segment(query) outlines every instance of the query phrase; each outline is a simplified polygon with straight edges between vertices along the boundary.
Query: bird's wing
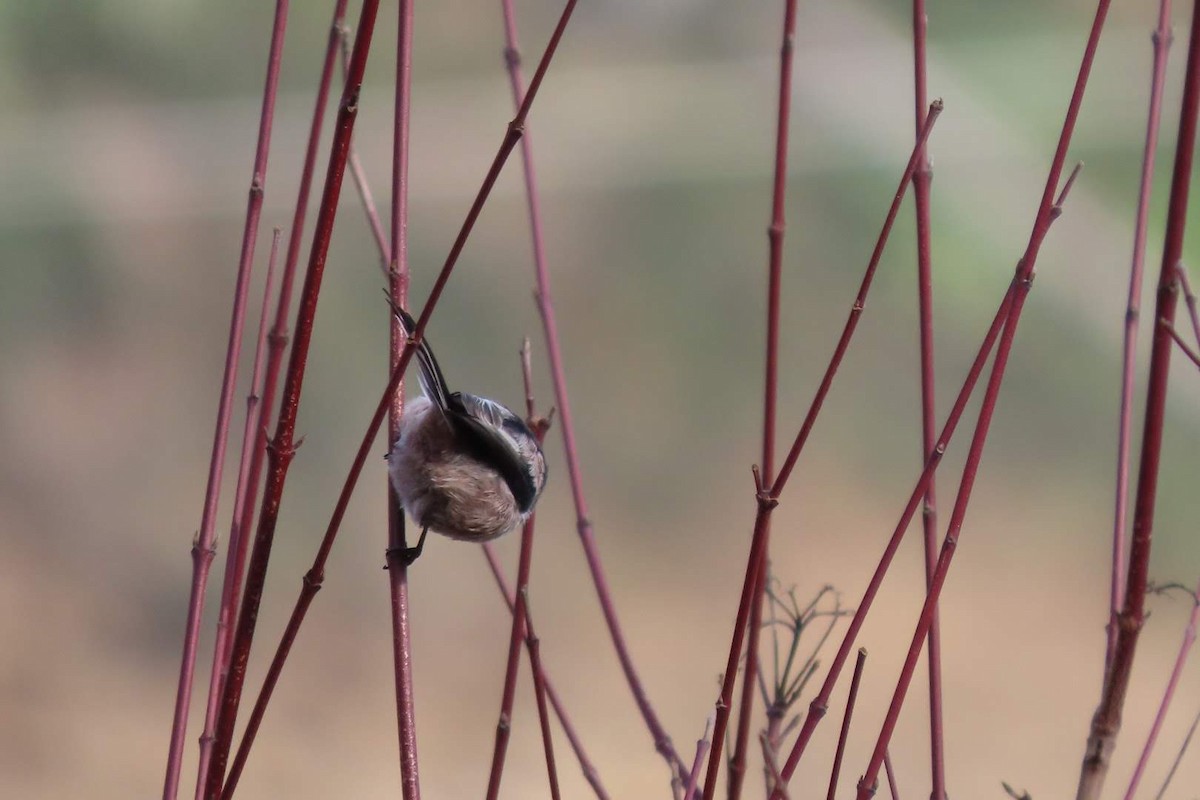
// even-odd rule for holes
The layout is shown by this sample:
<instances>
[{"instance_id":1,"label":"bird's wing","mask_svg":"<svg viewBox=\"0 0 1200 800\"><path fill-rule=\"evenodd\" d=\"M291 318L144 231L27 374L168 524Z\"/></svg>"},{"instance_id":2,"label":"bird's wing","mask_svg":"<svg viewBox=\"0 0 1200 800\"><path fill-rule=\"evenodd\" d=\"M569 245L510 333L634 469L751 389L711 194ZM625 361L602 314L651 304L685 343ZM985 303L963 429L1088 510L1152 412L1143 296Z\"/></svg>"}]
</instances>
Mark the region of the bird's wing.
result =
<instances>
[{"instance_id":1,"label":"bird's wing","mask_svg":"<svg viewBox=\"0 0 1200 800\"><path fill-rule=\"evenodd\" d=\"M517 446L518 438L536 441L524 421L505 406L488 399L462 392L450 395L448 408L451 418L458 422L461 430L472 438L479 447L482 456L501 473L521 508L526 509L532 506L539 489L526 457Z\"/></svg>"}]
</instances>

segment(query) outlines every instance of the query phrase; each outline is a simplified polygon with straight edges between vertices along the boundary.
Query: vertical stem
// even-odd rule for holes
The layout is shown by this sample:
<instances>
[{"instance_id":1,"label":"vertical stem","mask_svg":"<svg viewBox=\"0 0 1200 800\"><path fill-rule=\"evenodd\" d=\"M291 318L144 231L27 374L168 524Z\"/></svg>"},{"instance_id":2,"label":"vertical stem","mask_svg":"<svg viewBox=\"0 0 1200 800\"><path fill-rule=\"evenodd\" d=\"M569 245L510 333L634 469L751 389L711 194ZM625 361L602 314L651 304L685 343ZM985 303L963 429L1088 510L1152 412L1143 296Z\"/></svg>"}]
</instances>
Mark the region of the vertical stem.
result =
<instances>
[{"instance_id":1,"label":"vertical stem","mask_svg":"<svg viewBox=\"0 0 1200 800\"><path fill-rule=\"evenodd\" d=\"M931 207L930 193L932 170L926 147L922 147L919 166L913 176L913 190L916 213L919 323L922 418L922 461L929 460L936 438L936 411L931 239ZM946 800L939 621L935 610L928 641L928 661L932 800ZM914 103L915 123L918 136L923 124L927 105L927 20L925 0L913 0L914 84ZM936 478L931 480L925 495L922 516L927 589L931 580L936 560L937 543Z\"/></svg>"},{"instance_id":2,"label":"vertical stem","mask_svg":"<svg viewBox=\"0 0 1200 800\"><path fill-rule=\"evenodd\" d=\"M858 654L852 678L842 725L836 748L827 795L827 800L835 800L837 784L839 776L850 725L867 653L866 648L860 648Z\"/></svg>"},{"instance_id":3,"label":"vertical stem","mask_svg":"<svg viewBox=\"0 0 1200 800\"><path fill-rule=\"evenodd\" d=\"M1145 618L1145 602L1161 452L1172 339L1168 330L1174 320L1178 294L1176 271L1182 255L1200 97L1200 12L1194 5L1164 245L1155 309L1153 336L1141 452L1125 598L1118 622L1118 635L1099 704L1091 723L1076 800L1093 800L1100 795L1117 735L1139 635Z\"/></svg>"},{"instance_id":4,"label":"vertical stem","mask_svg":"<svg viewBox=\"0 0 1200 800\"><path fill-rule=\"evenodd\" d=\"M528 620L527 626L528 631L525 639L530 660L539 720L548 775L549 786L552 800L560 800L561 796L559 787L547 706L546 687L540 660L540 642L533 630L532 616L528 606L528 587L523 587L518 597L518 608L524 607L523 618Z\"/></svg>"},{"instance_id":5,"label":"vertical stem","mask_svg":"<svg viewBox=\"0 0 1200 800\"><path fill-rule=\"evenodd\" d=\"M192 550L193 576L163 793L164 800L173 800L177 796L195 666L196 650L209 570L215 551L214 537L220 489L245 312L245 308L263 198L280 62L287 20L288 0L277 0L272 31L252 178L247 203L231 324L200 531Z\"/></svg>"},{"instance_id":6,"label":"vertical stem","mask_svg":"<svg viewBox=\"0 0 1200 800\"><path fill-rule=\"evenodd\" d=\"M577 449L560 343L542 232L540 204L531 144L528 137L521 137L524 176L532 233L537 290L536 303L542 320L550 370L562 433L568 474L576 513L576 527L611 640L630 690L658 751L678 775L686 779L687 767L676 752L650 701L628 649L608 584L590 520ZM527 91L522 86L515 20L511 15L506 16L507 60L514 101L524 109L539 83L543 65L539 67ZM556 36L560 34L567 15L573 10L576 0L569 0ZM514 130L519 120L523 132L524 112L520 111L510 130Z\"/></svg>"},{"instance_id":7,"label":"vertical stem","mask_svg":"<svg viewBox=\"0 0 1200 800\"><path fill-rule=\"evenodd\" d=\"M797 8L797 0L786 0L780 59L771 222L768 231L769 255L767 283L767 315L763 401L763 429L761 467L764 482L769 485L774 480L778 371L778 352L783 246L786 227L786 197L792 75ZM746 651L734 752L730 766L728 798L733 800L739 799L745 775L750 726L752 720L759 645L769 557L770 524L764 528L764 543L758 565L747 633Z\"/></svg>"},{"instance_id":8,"label":"vertical stem","mask_svg":"<svg viewBox=\"0 0 1200 800\"><path fill-rule=\"evenodd\" d=\"M597 771L589 759L576 730L559 697L543 664L539 664L536 668L539 673L548 699L579 762L583 774L599 800L608 800L608 795L601 782ZM516 600L509 587L498 559L490 543L483 543L482 548L483 552L503 598L511 614L516 614ZM532 627L527 619L527 626L532 636Z\"/></svg>"},{"instance_id":9,"label":"vertical stem","mask_svg":"<svg viewBox=\"0 0 1200 800\"><path fill-rule=\"evenodd\" d=\"M273 281L281 231L277 227L274 231L263 291L263 297L251 378L251 390L247 397L247 405L232 521L214 649L204 731L200 740L200 756L196 787L197 800L203 796L203 778L210 762L220 695L227 673L231 629L237 604L237 592L242 562L237 556L246 552L242 544L246 539L239 525L247 500L247 482L249 462L257 447L261 407L259 402L262 389L262 364L266 343L270 301L273 295Z\"/></svg>"},{"instance_id":10,"label":"vertical stem","mask_svg":"<svg viewBox=\"0 0 1200 800\"><path fill-rule=\"evenodd\" d=\"M1179 682L1191 648L1196 638L1197 623L1200 616L1200 583L1192 594L1193 605L1167 686L1135 769L1125 795L1125 800L1133 800L1138 785L1147 765Z\"/></svg>"},{"instance_id":11,"label":"vertical stem","mask_svg":"<svg viewBox=\"0 0 1200 800\"><path fill-rule=\"evenodd\" d=\"M289 338L288 324L290 304L319 145L341 29L348 0L336 0L310 128L284 264L274 322L268 338L266 373L260 405L261 424L247 479L247 498L239 527L243 534L238 552L233 595L235 607L239 598L249 540L244 534L252 529L255 517L255 508L262 471L267 455L266 429L275 400L284 355ZM222 668L227 672L229 668L228 659Z\"/></svg>"},{"instance_id":12,"label":"vertical stem","mask_svg":"<svg viewBox=\"0 0 1200 800\"><path fill-rule=\"evenodd\" d=\"M917 147L927 139L942 108L940 100L931 105L924 130L908 161L893 199L838 342L806 415L779 473L772 484L767 485L758 469L754 469L758 507L740 600L717 708L713 744L709 759L703 800L712 800L715 792L725 734L728 724L733 688L759 571L758 566L765 553L765 531L772 511L778 503L780 495L790 477L820 411L858 324L884 248L916 165Z\"/></svg>"},{"instance_id":13,"label":"vertical stem","mask_svg":"<svg viewBox=\"0 0 1200 800\"><path fill-rule=\"evenodd\" d=\"M420 800L408 589L408 565L402 555L406 549L404 518L394 491L389 481L387 491L388 545L386 553L388 572L393 641L393 653L400 762L402 774L402 794L405 800ZM414 0L400 0L398 12L397 43L397 64L394 111L391 239L389 271L389 290L392 303L406 309L409 280L408 249L408 169ZM405 336L393 314L389 314L389 368L395 372L405 348ZM403 411L403 391L399 387L392 396L388 418L388 443L395 441Z\"/></svg>"},{"instance_id":14,"label":"vertical stem","mask_svg":"<svg viewBox=\"0 0 1200 800\"><path fill-rule=\"evenodd\" d=\"M518 601L513 612L502 697L487 791L487 800L494 800L498 796L511 729L512 715L522 639L528 637L525 632L528 607L528 590L535 530L535 516L531 515L523 525L518 566L517 591ZM537 419L532 390L532 371L529 340L525 339L521 352L522 370L526 396L526 421L541 444L548 428L548 421ZM535 684L540 680L535 674Z\"/></svg>"},{"instance_id":15,"label":"vertical stem","mask_svg":"<svg viewBox=\"0 0 1200 800\"><path fill-rule=\"evenodd\" d=\"M892 762L890 758L890 752L885 752L885 757L884 761L885 771L890 793L892 800L900 800Z\"/></svg>"},{"instance_id":16,"label":"vertical stem","mask_svg":"<svg viewBox=\"0 0 1200 800\"><path fill-rule=\"evenodd\" d=\"M715 717L711 715L707 718L704 731L697 744L692 766L682 796L682 800L693 800L696 791L700 773L703 766L705 756L711 744L711 736Z\"/></svg>"},{"instance_id":17,"label":"vertical stem","mask_svg":"<svg viewBox=\"0 0 1200 800\"><path fill-rule=\"evenodd\" d=\"M291 352L275 435L268 448L269 470L236 633L229 675L223 695L212 762L207 776L205 796L211 800L219 794L230 747L264 585L284 484L295 450L295 426L319 294L345 168L349 144L358 108L358 100L379 0L364 0L346 87L343 93L331 148L331 155L301 296L294 343Z\"/></svg>"},{"instance_id":18,"label":"vertical stem","mask_svg":"<svg viewBox=\"0 0 1200 800\"><path fill-rule=\"evenodd\" d=\"M1126 523L1129 488L1129 460L1132 420L1132 403L1138 324L1140 313L1149 207L1158 142L1168 53L1172 38L1170 27L1171 0L1160 0L1158 24L1152 38L1154 51L1150 99L1136 217L1127 307L1125 313L1119 422L1110 596L1110 618L1107 628L1105 674L1109 671L1116 644L1119 615L1124 602L1124 584L1126 577L1127 528Z\"/></svg>"},{"instance_id":19,"label":"vertical stem","mask_svg":"<svg viewBox=\"0 0 1200 800\"><path fill-rule=\"evenodd\" d=\"M1198 726L1200 726L1200 712L1194 718L1192 723L1184 739L1173 763L1158 792L1155 796L1154 800L1162 800L1189 746Z\"/></svg>"}]
</instances>

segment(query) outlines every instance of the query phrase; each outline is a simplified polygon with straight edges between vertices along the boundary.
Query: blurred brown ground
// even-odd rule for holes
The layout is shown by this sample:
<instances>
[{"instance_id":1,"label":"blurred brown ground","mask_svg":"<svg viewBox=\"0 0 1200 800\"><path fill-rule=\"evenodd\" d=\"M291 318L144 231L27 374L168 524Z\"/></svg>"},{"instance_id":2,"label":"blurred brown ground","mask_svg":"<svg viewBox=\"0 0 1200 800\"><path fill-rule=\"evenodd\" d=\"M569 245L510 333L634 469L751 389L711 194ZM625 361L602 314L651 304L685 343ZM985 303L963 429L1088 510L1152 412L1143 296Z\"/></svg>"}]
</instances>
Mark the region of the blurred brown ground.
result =
<instances>
[{"instance_id":1,"label":"blurred brown ground","mask_svg":"<svg viewBox=\"0 0 1200 800\"><path fill-rule=\"evenodd\" d=\"M0 337L0 785L10 798L152 797L161 790L190 570L188 547L198 525L271 10L226 2L72 8L0 2L0 99ZM530 121L545 195L549 256L596 533L634 656L680 753L690 753L717 693L754 513L749 472L759 441L762 306L776 79L779 4L637 3L582 4ZM1120 333L1150 58L1148 3L1114 8L1072 154L1088 166L1043 252L943 610L948 775L952 797L1001 797L1001 779L1045 799L1070 795L1099 685L1107 586ZM1090 2L930 2L931 92L947 102L932 143L939 415L945 412L1025 242L1091 16ZM911 83L907 12L885 3L802 3L797 51L783 324L781 436L793 434L836 336L910 145ZM774 570L804 596L831 582L854 604L919 469L912 210L904 208L857 339L774 524ZM398 784L384 545L384 467L372 462L242 784L246 798L392 797ZM367 226L347 185L318 319L299 427L306 440L291 473L248 687L255 691L384 379L386 310ZM478 797L485 785L509 626L481 555L472 547L437 539L412 574L419 745L426 798ZM418 7L412 191L414 298L421 300L511 115L501 63L499 9L456 1ZM540 509L532 595L545 659L613 797L667 797L667 775L630 701L585 575L556 429L549 450L553 480ZM518 404L517 344L526 332L538 340L523 197L512 163L481 221L430 329L452 383ZM1152 575L1193 584L1200 565L1195 484L1200 464L1200 375L1176 360ZM859 641L871 651L846 764L844 797L866 762L923 595L916 541L906 545ZM329 4L293 4L259 255L263 264L271 225L288 222ZM1174 657L1188 602L1153 600L1108 791L1122 792ZM357 137L378 198L388 196L394 6L382 13ZM547 796L534 708L523 670L504 797ZM927 792L925 677L919 672L892 748L905 798ZM1184 46L1176 43L1147 263L1156 272ZM1142 792L1155 791L1200 700L1190 665ZM794 783L793 797L822 797L845 685ZM190 792L210 656L211 612L199 665L183 789ZM526 61L534 62L558 8L519 3ZM587 796L564 739L557 750L565 797ZM964 443L955 444L942 470L941 508L948 513ZM1200 755L1189 755L1170 798L1200 786ZM539 399L550 403L550 384L538 362ZM515 537L500 546L513 565Z\"/></svg>"}]
</instances>

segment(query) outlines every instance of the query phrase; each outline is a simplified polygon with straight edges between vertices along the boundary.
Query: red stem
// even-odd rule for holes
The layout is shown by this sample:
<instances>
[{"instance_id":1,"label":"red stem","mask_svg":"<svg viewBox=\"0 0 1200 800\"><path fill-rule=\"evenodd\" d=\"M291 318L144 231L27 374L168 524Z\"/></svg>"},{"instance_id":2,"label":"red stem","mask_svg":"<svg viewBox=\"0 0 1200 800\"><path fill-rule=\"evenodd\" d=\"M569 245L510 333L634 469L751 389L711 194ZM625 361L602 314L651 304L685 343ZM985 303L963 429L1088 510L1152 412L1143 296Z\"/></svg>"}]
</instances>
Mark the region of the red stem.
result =
<instances>
[{"instance_id":1,"label":"red stem","mask_svg":"<svg viewBox=\"0 0 1200 800\"><path fill-rule=\"evenodd\" d=\"M503 165L521 133L526 116L576 2L569 0L540 63L529 92L517 116L509 125L506 135L471 207L422 311L417 327L395 366L345 482L312 568L305 576L302 590L275 655L239 748L238 761L243 765L269 699L308 607L322 583L324 565L334 542L347 506L370 448L392 403L401 379L448 279ZM327 201L330 196L330 186L337 178L334 190L334 206L348 151L348 141L353 119L347 127L342 119L348 110L356 110L346 99L356 95L361 78L377 8L377 0L367 0L359 26L349 72L347 86L334 139L334 155L317 225L318 238L314 242L314 263L316 259L316 241L323 241L323 247L327 247L332 223L332 211L327 212ZM311 310L307 319L308 337L301 337L305 309L310 308L303 300L309 296L310 283L306 280L302 301L302 314L297 326L297 341L292 353L292 366L297 362L297 351L302 341L306 350L311 333ZM278 513L278 497L272 507L268 506L272 487L268 484L268 492L264 497L264 512L259 531L261 537L264 520L270 520L272 534L274 521ZM271 452L273 461L281 460L284 473L295 448L282 449L273 445ZM285 395L284 411L290 408L291 416L287 440L277 434L275 441L291 441L290 436L294 431L296 403L287 403L289 395ZM231 780L222 797L230 798L236 783L231 769ZM247 608L244 604L238 632L240 639ZM281 471L277 465L271 472L273 478ZM279 429L283 430L285 417L281 414ZM244 681L245 661L242 661L242 677ZM216 798L216 792L211 792L207 797ZM342 168L335 173L335 162ZM223 710L221 725L226 724ZM210 788L214 770L210 770ZM242 767L235 762L238 773ZM294 370L289 367L289 379ZM266 546L269 554L269 534ZM225 745L226 756L230 747ZM326 213L330 214L326 225ZM247 599L251 595L248 586ZM230 695L227 686L226 699Z\"/></svg>"},{"instance_id":2,"label":"red stem","mask_svg":"<svg viewBox=\"0 0 1200 800\"><path fill-rule=\"evenodd\" d=\"M517 591L518 601L512 615L510 635L502 697L487 791L487 799L494 800L498 796L505 762L505 757L511 732L512 715L522 639L527 638L525 634L528 590L535 530L534 516L530 516L523 526L518 565ZM522 371L526 395L527 421L540 443L543 439L548 426L539 424L533 400L532 371L529 342L526 338L521 351ZM535 684L541 681L535 674Z\"/></svg>"},{"instance_id":3,"label":"red stem","mask_svg":"<svg viewBox=\"0 0 1200 800\"><path fill-rule=\"evenodd\" d=\"M892 763L890 757L890 752L885 752L885 757L884 762L886 775L892 800L899 800L899 795L896 782Z\"/></svg>"},{"instance_id":4,"label":"red stem","mask_svg":"<svg viewBox=\"0 0 1200 800\"><path fill-rule=\"evenodd\" d=\"M408 565L403 555L406 548L404 518L390 481L387 488L387 540L386 561L388 570L399 750L404 800L419 800L420 796L408 589ZM390 299L398 307L407 308L409 280L408 247L408 198L411 82L414 3L410 0L400 0L398 12L397 35L397 61L394 108L391 243L390 251L382 253L388 265ZM389 313L389 365L396 372L406 348L404 333L394 315ZM389 405L388 424L388 443L395 441L403 411L403 391L393 391ZM432 310L433 298L425 310ZM364 203L370 216L370 203Z\"/></svg>"},{"instance_id":5,"label":"red stem","mask_svg":"<svg viewBox=\"0 0 1200 800\"><path fill-rule=\"evenodd\" d=\"M277 0L272 32L254 164L243 233L234 303L203 512L198 538L192 548L193 574L179 679L163 793L164 800L173 800L177 796L195 666L196 650L210 565L215 554L215 529L221 481L233 399L252 264L262 206L280 62L287 20L288 0Z\"/></svg>"},{"instance_id":6,"label":"red stem","mask_svg":"<svg viewBox=\"0 0 1200 800\"><path fill-rule=\"evenodd\" d=\"M1154 318L1163 323L1154 326L1146 406L1125 600L1118 624L1118 637L1098 707L1093 718L1081 770L1077 800L1093 800L1100 794L1117 734L1140 631L1144 622L1149 565L1172 343L1170 333L1178 297L1177 268L1182 255L1198 113L1200 109L1200 13L1194 8L1165 236Z\"/></svg>"},{"instance_id":7,"label":"red stem","mask_svg":"<svg viewBox=\"0 0 1200 800\"><path fill-rule=\"evenodd\" d=\"M1014 296L1015 280L1011 285L996 313L949 414L930 458L927 462L896 527L884 551L860 602L857 607L820 690L812 701L800 732L781 773L785 779L790 779L814 731L826 712L832 691L894 556L924 495L930 479L941 461L977 381L1007 318ZM778 800L779 793L771 795Z\"/></svg>"},{"instance_id":8,"label":"red stem","mask_svg":"<svg viewBox=\"0 0 1200 800\"><path fill-rule=\"evenodd\" d=\"M925 128L909 158L840 338L805 418L779 474L769 487L755 468L758 498L758 509L744 581L717 709L713 748L709 757L704 799L713 800L720 766L722 746L728 722L734 682L758 575L765 557L765 532L769 522L770 514L790 476L820 410L861 316L874 275L901 203L917 163L918 148L928 137L942 109L940 100L931 105Z\"/></svg>"},{"instance_id":9,"label":"red stem","mask_svg":"<svg viewBox=\"0 0 1200 800\"><path fill-rule=\"evenodd\" d=\"M546 688L540 660L540 642L533 630L532 616L529 611L527 586L520 590L517 611L513 616L515 620L519 614L527 624L528 631L525 640L529 655L545 758L547 767L550 791L552 800L560 800L561 796L558 780L546 699ZM527 526L532 528L532 515Z\"/></svg>"},{"instance_id":10,"label":"red stem","mask_svg":"<svg viewBox=\"0 0 1200 800\"><path fill-rule=\"evenodd\" d=\"M778 352L783 246L786 227L786 197L791 93L797 0L786 0L780 58L771 224L768 229L769 255L767 289L767 315L761 468L764 482L768 484L774 480L778 374ZM733 800L739 799L745 776L750 726L753 714L760 634L767 576L770 529L769 523L764 529L763 555L758 565L748 627L734 754L730 766L728 798Z\"/></svg>"},{"instance_id":11,"label":"red stem","mask_svg":"<svg viewBox=\"0 0 1200 800\"><path fill-rule=\"evenodd\" d=\"M310 257L301 294L294 344L291 350L276 430L268 451L269 471L247 576L245 594L238 623L229 675L224 692L212 763L206 779L206 798L214 800L220 792L230 747L264 585L284 484L295 450L295 426L321 283L337 208L350 140L357 114L359 96L379 0L364 0L353 54L335 128L325 185L315 225Z\"/></svg>"},{"instance_id":12,"label":"red stem","mask_svg":"<svg viewBox=\"0 0 1200 800\"><path fill-rule=\"evenodd\" d=\"M1110 667L1117 637L1117 620L1124 601L1124 584L1126 577L1127 528L1126 523L1129 488L1129 460L1138 321L1140 313L1149 207L1159 135L1162 103L1168 54L1172 38L1170 26L1171 0L1160 0L1158 25L1152 36L1154 51L1150 99L1137 208L1127 307L1125 313L1118 443L1118 450L1110 591L1110 618L1107 628L1105 674Z\"/></svg>"},{"instance_id":13,"label":"red stem","mask_svg":"<svg viewBox=\"0 0 1200 800\"><path fill-rule=\"evenodd\" d=\"M597 771L588 757L576 730L560 699L544 666L539 664L537 671L541 673L541 678L547 697L580 764L581 770L599 800L610 800L601 782ZM481 546L501 594L511 614L516 614L516 601L509 587L498 559L491 545L486 543ZM532 636L532 627L527 619L527 625Z\"/></svg>"},{"instance_id":14,"label":"red stem","mask_svg":"<svg viewBox=\"0 0 1200 800\"><path fill-rule=\"evenodd\" d=\"M687 767L676 752L652 706L628 650L595 541L582 481L571 411L546 259L532 148L527 137L522 143L522 159L532 233L537 290L536 301L542 319L550 371L561 427L568 473L577 520L576 525L604 618L625 677L635 701L658 751L682 779L686 779ZM514 97L524 108L541 79L536 72L527 93L522 93L519 51L517 45L515 22L510 32L506 24L506 35L511 42L506 51ZM565 15L573 8L575 0L570 0ZM523 113L517 114L523 124Z\"/></svg>"},{"instance_id":15,"label":"red stem","mask_svg":"<svg viewBox=\"0 0 1200 800\"><path fill-rule=\"evenodd\" d=\"M922 418L922 461L929 460L936 438L936 394L933 315L930 193L932 170L926 147L921 147L919 166L913 176L913 189L916 217L919 326ZM943 709L940 646L940 623L935 609L929 636L928 654L929 707L932 799L946 799L944 755ZM925 0L913 0L914 102L915 123L918 134L924 122L927 103L927 20ZM935 566L937 545L936 480L931 478L922 509L923 541L927 589Z\"/></svg>"},{"instance_id":16,"label":"red stem","mask_svg":"<svg viewBox=\"0 0 1200 800\"><path fill-rule=\"evenodd\" d=\"M245 511L249 462L257 446L261 407L259 402L262 389L262 365L266 344L270 301L273 294L273 281L281 232L279 228L274 228L263 293L263 298L251 378L251 390L247 397L247 406L227 557L212 665L204 731L200 741L200 756L196 787L197 800L203 797L203 777L207 771L210 760L220 696L227 672L231 628L237 604L236 591L241 563L237 556L245 553L242 532L239 524Z\"/></svg>"},{"instance_id":17,"label":"red stem","mask_svg":"<svg viewBox=\"0 0 1200 800\"><path fill-rule=\"evenodd\" d=\"M247 480L247 498L240 524L242 533L251 530L254 522L256 501L262 470L267 454L266 430L273 407L284 355L289 339L287 324L292 293L320 139L344 13L348 0L337 0L319 84L287 249L274 322L268 340L266 375L262 394L259 433ZM237 556L232 604L237 606L250 537L242 536ZM229 670L228 660L222 669Z\"/></svg>"},{"instance_id":18,"label":"red stem","mask_svg":"<svg viewBox=\"0 0 1200 800\"><path fill-rule=\"evenodd\" d=\"M258 731L265 711L309 606L323 584L325 566L359 477L369 455L403 371L397 368L392 374L354 459L311 567L303 577L301 591L275 653L249 719L221 796L225 800L232 797ZM407 355L402 361L410 360Z\"/></svg>"},{"instance_id":19,"label":"red stem","mask_svg":"<svg viewBox=\"0 0 1200 800\"><path fill-rule=\"evenodd\" d=\"M836 789L851 721L867 653L866 648L859 648L854 671L852 677L842 726L840 731L835 753L827 796L827 800L836 800Z\"/></svg>"},{"instance_id":20,"label":"red stem","mask_svg":"<svg viewBox=\"0 0 1200 800\"><path fill-rule=\"evenodd\" d=\"M1164 321L1160 321L1160 325L1166 327L1170 336L1188 358L1198 367L1200 367L1200 354L1191 348L1173 326L1168 324Z\"/></svg>"},{"instance_id":21,"label":"red stem","mask_svg":"<svg viewBox=\"0 0 1200 800\"><path fill-rule=\"evenodd\" d=\"M1167 686L1125 795L1125 800L1132 800L1156 742L1180 679L1191 648L1196 638L1198 620L1200 619L1200 582L1192 595L1193 605Z\"/></svg>"},{"instance_id":22,"label":"red stem","mask_svg":"<svg viewBox=\"0 0 1200 800\"><path fill-rule=\"evenodd\" d=\"M1193 334L1199 343L1200 341L1200 310L1197 299L1191 288L1189 279L1186 270L1182 264L1177 264L1176 270L1181 289L1183 291L1185 299L1192 325Z\"/></svg>"},{"instance_id":23,"label":"red stem","mask_svg":"<svg viewBox=\"0 0 1200 800\"><path fill-rule=\"evenodd\" d=\"M697 742L696 751L681 800L692 800L697 789L700 772L704 762L704 758L711 744L711 735L714 722L714 718L711 714L707 720L703 734Z\"/></svg>"},{"instance_id":24,"label":"red stem","mask_svg":"<svg viewBox=\"0 0 1200 800\"><path fill-rule=\"evenodd\" d=\"M859 783L859 800L867 800L874 792L880 769L926 636L931 625L937 602L956 548L987 438L1022 309L1032 283L1038 254L1051 225L1057 217L1079 171L1078 165L1064 184L1056 201L1055 196L1107 12L1110 0L1100 0L1087 42L1074 89L1027 247L1018 264L1014 285L1016 290L1005 323L960 482L948 529L911 645L867 770Z\"/></svg>"}]
</instances>

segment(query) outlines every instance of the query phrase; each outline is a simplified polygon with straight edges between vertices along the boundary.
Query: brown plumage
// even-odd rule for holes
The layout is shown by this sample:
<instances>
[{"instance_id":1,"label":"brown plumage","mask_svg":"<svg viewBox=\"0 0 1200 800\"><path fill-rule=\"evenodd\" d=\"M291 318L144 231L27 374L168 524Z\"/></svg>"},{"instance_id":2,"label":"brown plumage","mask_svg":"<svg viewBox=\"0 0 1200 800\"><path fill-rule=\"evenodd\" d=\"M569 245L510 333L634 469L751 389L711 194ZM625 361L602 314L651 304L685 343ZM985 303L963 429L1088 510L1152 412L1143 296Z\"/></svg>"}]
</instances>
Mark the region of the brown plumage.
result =
<instances>
[{"instance_id":1,"label":"brown plumage","mask_svg":"<svg viewBox=\"0 0 1200 800\"><path fill-rule=\"evenodd\" d=\"M389 474L402 506L418 525L456 539L481 542L491 540L517 527L525 517L500 472L462 448L459 433L428 397L421 396L410 400L406 406L395 445L389 458Z\"/></svg>"}]
</instances>

